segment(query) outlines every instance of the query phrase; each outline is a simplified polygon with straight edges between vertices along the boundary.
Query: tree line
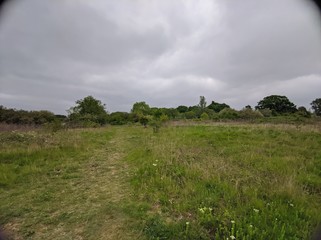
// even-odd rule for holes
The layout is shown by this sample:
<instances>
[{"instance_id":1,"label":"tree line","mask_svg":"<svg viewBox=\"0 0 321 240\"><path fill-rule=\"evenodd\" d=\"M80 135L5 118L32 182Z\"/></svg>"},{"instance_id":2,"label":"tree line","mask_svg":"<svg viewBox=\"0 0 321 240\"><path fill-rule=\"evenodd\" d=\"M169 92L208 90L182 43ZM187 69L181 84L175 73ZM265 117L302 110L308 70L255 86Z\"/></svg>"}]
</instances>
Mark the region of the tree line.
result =
<instances>
[{"instance_id":1,"label":"tree line","mask_svg":"<svg viewBox=\"0 0 321 240\"><path fill-rule=\"evenodd\" d=\"M298 107L285 96L275 95L270 95L259 101L257 105L253 108L249 105L238 111L232 108L227 104L213 101L209 104L207 104L205 97L201 96L198 104L193 106L187 106L181 105L175 108L165 108L151 107L144 101L134 103L130 112L116 112L108 113L105 104L91 96L86 97L76 101L76 105L67 110L68 116L56 115L49 111L30 111L11 109L0 106L0 122L4 122L10 124L27 124L38 125L62 123L72 127L93 127L107 124L120 125L130 123L140 123L145 126L148 124L155 125L168 120L190 119L203 120L251 120L281 116L285 117L308 118L315 116L321 116L321 98L317 98L311 102L311 107L313 112L308 111L304 106Z\"/></svg>"}]
</instances>

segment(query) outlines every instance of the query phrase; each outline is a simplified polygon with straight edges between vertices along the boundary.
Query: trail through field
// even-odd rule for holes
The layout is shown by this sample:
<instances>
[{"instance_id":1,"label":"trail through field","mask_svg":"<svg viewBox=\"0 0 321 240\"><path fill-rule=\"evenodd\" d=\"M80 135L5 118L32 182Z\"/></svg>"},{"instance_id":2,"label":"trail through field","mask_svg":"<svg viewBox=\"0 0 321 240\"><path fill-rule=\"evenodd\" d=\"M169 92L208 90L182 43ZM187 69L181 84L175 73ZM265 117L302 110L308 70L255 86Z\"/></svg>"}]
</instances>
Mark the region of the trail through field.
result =
<instances>
[{"instance_id":1,"label":"trail through field","mask_svg":"<svg viewBox=\"0 0 321 240\"><path fill-rule=\"evenodd\" d=\"M120 208L129 197L129 187L128 183L129 171L128 167L122 159L125 155L126 143L124 137L124 132L120 128L115 131L112 139L99 148L95 149L91 158L82 169L84 175L87 175L83 183L83 189L78 189L81 191L87 196L86 203L88 209L92 208L92 210L96 209L97 214L100 218L95 217L94 223L98 227L95 229L94 224L90 223L93 226L92 239L137 239L138 235L130 231L127 225L130 220L122 211Z\"/></svg>"},{"instance_id":2,"label":"trail through field","mask_svg":"<svg viewBox=\"0 0 321 240\"><path fill-rule=\"evenodd\" d=\"M41 181L35 181L26 185L22 184L13 191L2 191L0 201L4 204L0 210L7 215L8 221L1 219L5 229L13 239L125 239L143 239L139 232L132 232L129 227L132 221L123 210L130 195L128 167L123 159L129 143L125 141L125 131L119 127L112 130L100 130L88 136L82 136L81 141L92 141L88 146L78 151L69 159L63 157L61 164L50 170L46 177L41 176ZM113 135L104 139L103 135Z\"/></svg>"}]
</instances>

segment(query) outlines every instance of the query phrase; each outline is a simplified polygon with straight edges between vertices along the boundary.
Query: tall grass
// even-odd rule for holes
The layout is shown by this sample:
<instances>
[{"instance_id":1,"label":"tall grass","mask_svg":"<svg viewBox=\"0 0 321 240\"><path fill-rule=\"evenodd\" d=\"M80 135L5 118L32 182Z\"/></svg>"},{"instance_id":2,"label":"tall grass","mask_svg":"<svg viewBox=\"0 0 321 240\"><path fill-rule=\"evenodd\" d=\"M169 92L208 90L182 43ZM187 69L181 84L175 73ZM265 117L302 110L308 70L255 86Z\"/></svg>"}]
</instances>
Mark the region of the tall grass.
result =
<instances>
[{"instance_id":1,"label":"tall grass","mask_svg":"<svg viewBox=\"0 0 321 240\"><path fill-rule=\"evenodd\" d=\"M145 232L151 239L235 239L308 239L321 219L321 203L320 199L321 189L321 137L320 133L288 128L277 129L272 126L202 126L174 127L164 129L158 134L145 134L143 144L127 158L137 169L132 181L138 199L151 205L146 217Z\"/></svg>"},{"instance_id":2,"label":"tall grass","mask_svg":"<svg viewBox=\"0 0 321 240\"><path fill-rule=\"evenodd\" d=\"M11 233L12 239L229 239L309 239L321 220L321 134L317 125L291 125L219 123L203 125L197 123L191 126L181 122L179 126L167 125L155 133L151 127L129 126L50 132L42 130L4 132L0 133L0 224Z\"/></svg>"}]
</instances>

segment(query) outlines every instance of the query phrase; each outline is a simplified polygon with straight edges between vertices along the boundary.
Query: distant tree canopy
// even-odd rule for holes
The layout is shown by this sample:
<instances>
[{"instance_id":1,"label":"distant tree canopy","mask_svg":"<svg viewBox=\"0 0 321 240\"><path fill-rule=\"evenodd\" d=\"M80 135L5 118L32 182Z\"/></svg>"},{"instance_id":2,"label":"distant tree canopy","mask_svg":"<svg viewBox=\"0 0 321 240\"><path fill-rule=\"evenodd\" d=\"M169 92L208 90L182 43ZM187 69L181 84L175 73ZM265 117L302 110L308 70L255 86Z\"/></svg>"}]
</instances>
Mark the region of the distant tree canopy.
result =
<instances>
[{"instance_id":1,"label":"distant tree canopy","mask_svg":"<svg viewBox=\"0 0 321 240\"><path fill-rule=\"evenodd\" d=\"M265 109L269 109L271 110L273 114L280 114L289 113L293 113L297 111L296 106L291 102L289 100L286 96L275 95L271 95L264 98L262 99L264 100L259 101L257 106L255 108L259 110Z\"/></svg>"},{"instance_id":2,"label":"distant tree canopy","mask_svg":"<svg viewBox=\"0 0 321 240\"><path fill-rule=\"evenodd\" d=\"M212 101L210 105L207 106L208 109L212 109L213 111L218 113L219 112L225 108L230 108L230 106L224 103L217 103L219 102Z\"/></svg>"},{"instance_id":3,"label":"distant tree canopy","mask_svg":"<svg viewBox=\"0 0 321 240\"><path fill-rule=\"evenodd\" d=\"M315 100L311 102L311 106L314 112L317 116L321 116L321 98L319 98L315 99Z\"/></svg>"},{"instance_id":4,"label":"distant tree canopy","mask_svg":"<svg viewBox=\"0 0 321 240\"><path fill-rule=\"evenodd\" d=\"M151 113L151 109L149 105L145 102L144 101L142 102L138 102L134 103L132 108L131 111L133 113L138 114L147 115Z\"/></svg>"},{"instance_id":5,"label":"distant tree canopy","mask_svg":"<svg viewBox=\"0 0 321 240\"><path fill-rule=\"evenodd\" d=\"M71 110L72 113L76 113L82 115L88 114L95 115L106 114L105 108L105 104L102 104L101 101L96 99L91 96L88 96L83 99L79 100L76 101L76 106L72 107Z\"/></svg>"},{"instance_id":6,"label":"distant tree canopy","mask_svg":"<svg viewBox=\"0 0 321 240\"><path fill-rule=\"evenodd\" d=\"M0 122L4 122L10 124L28 124L41 125L46 123L51 122L57 119L53 113L45 110L37 111L31 111L19 110L7 108L0 106Z\"/></svg>"},{"instance_id":7,"label":"distant tree canopy","mask_svg":"<svg viewBox=\"0 0 321 240\"><path fill-rule=\"evenodd\" d=\"M278 116L269 120L281 119L301 121L305 118L312 118L312 113L302 106L298 108L284 96L273 95L263 98L253 110L251 106L247 105L241 110L237 111L226 104L213 101L207 106L205 97L201 96L198 104L191 106L180 105L176 108L155 107L151 107L144 101L134 103L130 112L114 112L109 115L105 109L105 104L91 96L86 97L76 101L76 105L72 107L68 110L68 117L61 115L55 115L48 111L29 111L12 109L8 109L0 105L0 122L11 124L28 124L41 125L45 124L48 126L58 124L63 127L62 122L68 127L94 127L108 123L114 125L120 125L130 123L140 123L145 126L149 125L157 127L168 120L192 119L197 121L204 120L237 120L262 121L265 117ZM321 116L321 98L316 98L311 104L313 110L317 116Z\"/></svg>"},{"instance_id":8,"label":"distant tree canopy","mask_svg":"<svg viewBox=\"0 0 321 240\"><path fill-rule=\"evenodd\" d=\"M186 106L181 105L176 108L179 113L184 113L188 111L188 107Z\"/></svg>"},{"instance_id":9,"label":"distant tree canopy","mask_svg":"<svg viewBox=\"0 0 321 240\"><path fill-rule=\"evenodd\" d=\"M69 116L68 116L71 121L78 122L85 122L90 123L105 124L107 120L107 113L105 109L105 105L101 101L96 99L91 96L88 96L83 99L79 100L76 101L76 106L72 107L68 110Z\"/></svg>"}]
</instances>

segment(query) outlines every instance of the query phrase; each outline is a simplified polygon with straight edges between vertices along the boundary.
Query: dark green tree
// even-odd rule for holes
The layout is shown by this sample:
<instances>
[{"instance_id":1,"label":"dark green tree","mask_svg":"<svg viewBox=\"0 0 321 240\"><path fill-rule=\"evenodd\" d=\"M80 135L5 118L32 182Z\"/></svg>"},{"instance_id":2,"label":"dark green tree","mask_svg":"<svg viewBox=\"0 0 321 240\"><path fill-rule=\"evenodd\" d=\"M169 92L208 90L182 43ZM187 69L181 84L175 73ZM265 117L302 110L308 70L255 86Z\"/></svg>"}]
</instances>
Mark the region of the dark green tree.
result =
<instances>
[{"instance_id":1,"label":"dark green tree","mask_svg":"<svg viewBox=\"0 0 321 240\"><path fill-rule=\"evenodd\" d=\"M321 116L321 98L319 98L315 99L315 100L311 102L311 106L314 112L317 116Z\"/></svg>"},{"instance_id":2,"label":"dark green tree","mask_svg":"<svg viewBox=\"0 0 321 240\"><path fill-rule=\"evenodd\" d=\"M68 110L69 115L68 116L71 121L86 122L91 122L101 124L101 125L106 123L107 119L107 113L105 109L105 104L91 96L88 96L83 99L79 100L76 101L76 106L72 107Z\"/></svg>"},{"instance_id":3,"label":"dark green tree","mask_svg":"<svg viewBox=\"0 0 321 240\"><path fill-rule=\"evenodd\" d=\"M264 98L262 99L264 100L259 101L257 106L254 108L258 110L266 109L270 109L274 115L278 114L293 113L297 111L296 106L285 96L275 95L271 95Z\"/></svg>"},{"instance_id":4,"label":"dark green tree","mask_svg":"<svg viewBox=\"0 0 321 240\"><path fill-rule=\"evenodd\" d=\"M186 106L181 105L176 108L179 113L184 113L188 111L188 107Z\"/></svg>"},{"instance_id":5,"label":"dark green tree","mask_svg":"<svg viewBox=\"0 0 321 240\"><path fill-rule=\"evenodd\" d=\"M211 109L217 113L224 109L225 108L230 108L230 106L224 103L220 103L213 101L212 101L210 105L207 106L208 109Z\"/></svg>"},{"instance_id":6,"label":"dark green tree","mask_svg":"<svg viewBox=\"0 0 321 240\"><path fill-rule=\"evenodd\" d=\"M91 96L88 96L83 99L79 100L76 101L76 106L71 108L72 113L77 113L81 115L89 114L94 115L106 114L105 108L105 104L104 104L99 100L98 100Z\"/></svg>"},{"instance_id":7,"label":"dark green tree","mask_svg":"<svg viewBox=\"0 0 321 240\"><path fill-rule=\"evenodd\" d=\"M114 112L110 114L109 113L108 119L108 123L110 123L112 125L121 125L125 124L129 122L129 118L130 114L126 112Z\"/></svg>"},{"instance_id":8,"label":"dark green tree","mask_svg":"<svg viewBox=\"0 0 321 240\"><path fill-rule=\"evenodd\" d=\"M149 105L145 102L144 101L142 102L136 102L133 106L131 110L132 113L139 114L147 115L151 114L151 109Z\"/></svg>"}]
</instances>

